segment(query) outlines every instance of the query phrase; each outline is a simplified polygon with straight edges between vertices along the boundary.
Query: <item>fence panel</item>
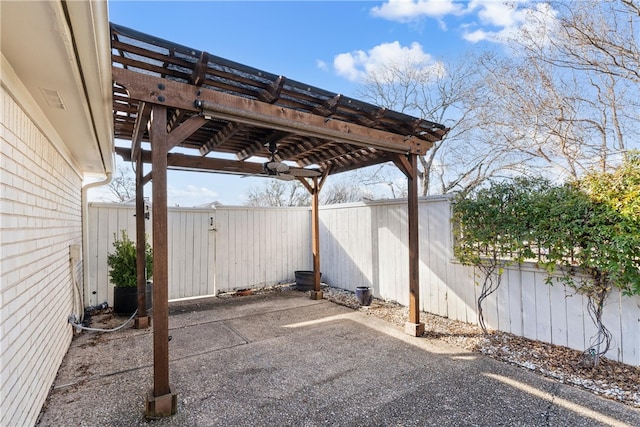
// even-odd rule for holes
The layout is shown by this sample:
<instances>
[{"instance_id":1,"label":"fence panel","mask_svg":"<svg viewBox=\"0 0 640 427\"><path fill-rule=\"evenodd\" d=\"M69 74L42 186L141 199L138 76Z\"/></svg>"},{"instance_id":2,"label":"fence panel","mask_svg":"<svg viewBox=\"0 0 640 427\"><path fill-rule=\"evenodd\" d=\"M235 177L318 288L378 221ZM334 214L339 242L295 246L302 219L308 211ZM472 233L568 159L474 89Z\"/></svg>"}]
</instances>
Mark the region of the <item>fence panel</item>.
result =
<instances>
[{"instance_id":1,"label":"fence panel","mask_svg":"<svg viewBox=\"0 0 640 427\"><path fill-rule=\"evenodd\" d=\"M169 298L204 295L237 289L294 282L294 271L312 269L311 240L311 217L309 208L260 208L223 206L213 210L169 208L170 278ZM408 257L406 201L387 201L324 207L320 210L321 269L324 281L332 285L354 291L356 286L372 286L376 296L408 305ZM485 300L485 319L491 328L584 351L596 329L588 314L586 298L557 283L551 288L545 282L543 273L530 266L513 266L505 270L500 290ZM421 309L456 320L477 323L476 301L479 288L472 268L458 264L453 257L449 200L440 197L420 200L420 289ZM123 229L135 237L135 220L133 206L92 203L89 210L88 279L85 298L87 306L107 301L112 304L112 288L108 279L106 256L111 249L115 233ZM640 296L626 297L614 290L606 305L604 319L614 338L614 343L607 357L640 367ZM147 233L151 235L151 221L147 221Z\"/></svg>"},{"instance_id":2,"label":"fence panel","mask_svg":"<svg viewBox=\"0 0 640 427\"><path fill-rule=\"evenodd\" d=\"M375 296L408 304L408 275L406 201L395 201L325 207L321 211L321 254L323 274L332 285L353 290L353 283L369 283L374 289ZM489 327L526 337L582 350L587 348L596 330L587 311L585 298L560 284L546 285L544 273L531 266L514 266L505 270L499 290L485 300L485 319ZM476 302L479 290L475 283L483 278L474 276L473 268L463 266L454 261L452 245L449 201L441 197L420 200L420 287L421 309L432 313L467 322L477 323ZM607 357L640 366L640 297L624 297L614 290L606 306L604 318L615 339ZM354 211L361 221L354 227L350 216ZM371 255L371 265L361 258L361 254Z\"/></svg>"},{"instance_id":3,"label":"fence panel","mask_svg":"<svg viewBox=\"0 0 640 427\"><path fill-rule=\"evenodd\" d=\"M215 224L215 250L216 292L229 291L238 289L260 287L293 282L295 270L312 270L311 240L310 242L311 217L309 208L262 208L221 206L216 209Z\"/></svg>"}]
</instances>

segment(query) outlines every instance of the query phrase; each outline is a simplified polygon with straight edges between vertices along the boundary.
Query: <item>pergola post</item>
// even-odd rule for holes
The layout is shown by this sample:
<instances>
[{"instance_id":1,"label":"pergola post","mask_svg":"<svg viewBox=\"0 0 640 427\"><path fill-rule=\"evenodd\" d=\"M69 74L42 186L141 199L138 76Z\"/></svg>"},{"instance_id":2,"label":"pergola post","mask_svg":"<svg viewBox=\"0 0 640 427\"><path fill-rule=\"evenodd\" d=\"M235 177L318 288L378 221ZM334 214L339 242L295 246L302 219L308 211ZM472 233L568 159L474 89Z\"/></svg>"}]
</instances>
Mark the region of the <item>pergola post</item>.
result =
<instances>
[{"instance_id":1,"label":"pergola post","mask_svg":"<svg viewBox=\"0 0 640 427\"><path fill-rule=\"evenodd\" d=\"M319 194L321 186L320 185L317 177L313 177L312 206L312 248L313 260L314 282L314 288L311 292L311 299L318 300L323 299L323 293L320 289L321 276L320 267L320 253L319 230Z\"/></svg>"},{"instance_id":2,"label":"pergola post","mask_svg":"<svg viewBox=\"0 0 640 427\"><path fill-rule=\"evenodd\" d=\"M138 329L145 329L149 327L150 321L146 308L146 256L145 252L146 238L144 206L143 181L143 166L141 156L139 152L136 161L136 205L135 209L136 215L136 245L137 289L137 313L134 326Z\"/></svg>"},{"instance_id":3,"label":"pergola post","mask_svg":"<svg viewBox=\"0 0 640 427\"><path fill-rule=\"evenodd\" d=\"M168 152L167 135L167 108L160 105L153 105L151 115L150 138L151 143L153 183L152 188L153 203L152 208L154 222L153 227L153 265L153 301L154 305L153 324L154 388L148 394L146 402L146 419L154 419L169 416L175 414L177 410L177 394L173 392L172 388L169 382L169 360L168 311L168 246L167 195L167 156Z\"/></svg>"},{"instance_id":4,"label":"pergola post","mask_svg":"<svg viewBox=\"0 0 640 427\"><path fill-rule=\"evenodd\" d=\"M410 166L410 172L407 176L408 182L408 226L409 248L409 290L410 294L409 307L409 320L405 326L405 332L413 336L420 336L424 333L425 327L424 323L420 323L419 286L419 226L418 181L417 154L409 154L408 158Z\"/></svg>"},{"instance_id":5,"label":"pergola post","mask_svg":"<svg viewBox=\"0 0 640 427\"><path fill-rule=\"evenodd\" d=\"M323 293L320 289L321 278L320 265L320 254L319 231L319 193L323 185L328 173L325 173L320 180L316 177L312 177L311 184L304 178L300 177L298 179L310 193L312 197L312 248L313 262L314 282L313 289L310 295L311 299L318 300L323 299Z\"/></svg>"}]
</instances>

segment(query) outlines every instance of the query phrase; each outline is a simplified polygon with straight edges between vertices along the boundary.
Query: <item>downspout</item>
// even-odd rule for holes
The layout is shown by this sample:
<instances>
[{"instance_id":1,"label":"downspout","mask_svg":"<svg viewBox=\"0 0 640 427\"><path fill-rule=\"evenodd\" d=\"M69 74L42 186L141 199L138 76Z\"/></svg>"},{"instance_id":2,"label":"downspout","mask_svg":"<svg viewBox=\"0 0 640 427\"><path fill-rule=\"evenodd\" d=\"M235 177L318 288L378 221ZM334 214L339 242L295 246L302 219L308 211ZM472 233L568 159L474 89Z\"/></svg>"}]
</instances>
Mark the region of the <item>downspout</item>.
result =
<instances>
[{"instance_id":1,"label":"downspout","mask_svg":"<svg viewBox=\"0 0 640 427\"><path fill-rule=\"evenodd\" d=\"M80 298L81 303L80 312L83 313L79 316L84 317L84 299L87 289L87 285L89 281L89 275L87 266L88 252L88 205L87 194L89 189L110 184L113 177L113 172L106 172L105 180L89 183L83 186L81 192L82 214L82 255L83 279L82 292Z\"/></svg>"}]
</instances>

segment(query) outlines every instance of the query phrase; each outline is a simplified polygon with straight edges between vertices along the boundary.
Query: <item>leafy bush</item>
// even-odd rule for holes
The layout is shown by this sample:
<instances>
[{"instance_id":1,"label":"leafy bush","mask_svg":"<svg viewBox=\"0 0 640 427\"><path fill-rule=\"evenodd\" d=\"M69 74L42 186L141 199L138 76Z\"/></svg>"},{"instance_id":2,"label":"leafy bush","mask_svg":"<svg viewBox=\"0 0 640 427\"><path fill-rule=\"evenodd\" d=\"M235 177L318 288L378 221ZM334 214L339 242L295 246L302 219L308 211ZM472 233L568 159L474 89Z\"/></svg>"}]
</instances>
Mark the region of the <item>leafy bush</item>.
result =
<instances>
[{"instance_id":1,"label":"leafy bush","mask_svg":"<svg viewBox=\"0 0 640 427\"><path fill-rule=\"evenodd\" d=\"M107 262L112 283L117 287L133 287L137 286L137 267L136 256L137 254L135 241L130 240L125 230L121 230L121 238L119 239L114 235L114 252L108 254ZM153 267L153 252L151 247L148 242L145 242L145 253L146 275L147 280L152 275Z\"/></svg>"},{"instance_id":2,"label":"leafy bush","mask_svg":"<svg viewBox=\"0 0 640 427\"><path fill-rule=\"evenodd\" d=\"M640 153L630 152L621 167L612 173L593 173L578 182L555 186L547 182L522 179L504 183L494 183L489 187L459 198L453 207L456 240L454 248L455 255L464 264L476 266L485 276L478 304L480 322L484 329L481 304L483 299L496 290L499 285L503 265L530 260L548 272L548 283L559 277L562 282L588 297L588 308L598 328L598 335L593 339L589 354L595 354L595 361L608 350L611 337L601 320L605 300L612 288L616 288L626 295L640 294Z\"/></svg>"}]
</instances>

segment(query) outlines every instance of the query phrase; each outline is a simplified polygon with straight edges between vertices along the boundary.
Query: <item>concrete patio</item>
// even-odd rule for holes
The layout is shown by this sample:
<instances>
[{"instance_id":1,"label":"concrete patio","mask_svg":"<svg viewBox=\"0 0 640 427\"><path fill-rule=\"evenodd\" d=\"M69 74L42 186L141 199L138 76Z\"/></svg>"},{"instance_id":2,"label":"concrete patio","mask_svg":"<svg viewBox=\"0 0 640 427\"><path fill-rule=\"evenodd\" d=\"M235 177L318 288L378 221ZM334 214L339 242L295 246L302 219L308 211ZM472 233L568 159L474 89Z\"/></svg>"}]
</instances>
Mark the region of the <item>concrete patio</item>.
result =
<instances>
[{"instance_id":1,"label":"concrete patio","mask_svg":"<svg viewBox=\"0 0 640 427\"><path fill-rule=\"evenodd\" d=\"M440 343L407 335L397 326L325 300L313 301L303 292L285 290L249 296L192 300L170 304L170 379L178 395L178 413L173 417L150 422L158 426L304 426L327 425L358 426L640 426L640 411L502 363ZM145 397L153 382L152 331L127 328L113 333L84 332L74 340L58 373L54 387L40 417L40 426L127 426L146 425L144 414Z\"/></svg>"}]
</instances>

